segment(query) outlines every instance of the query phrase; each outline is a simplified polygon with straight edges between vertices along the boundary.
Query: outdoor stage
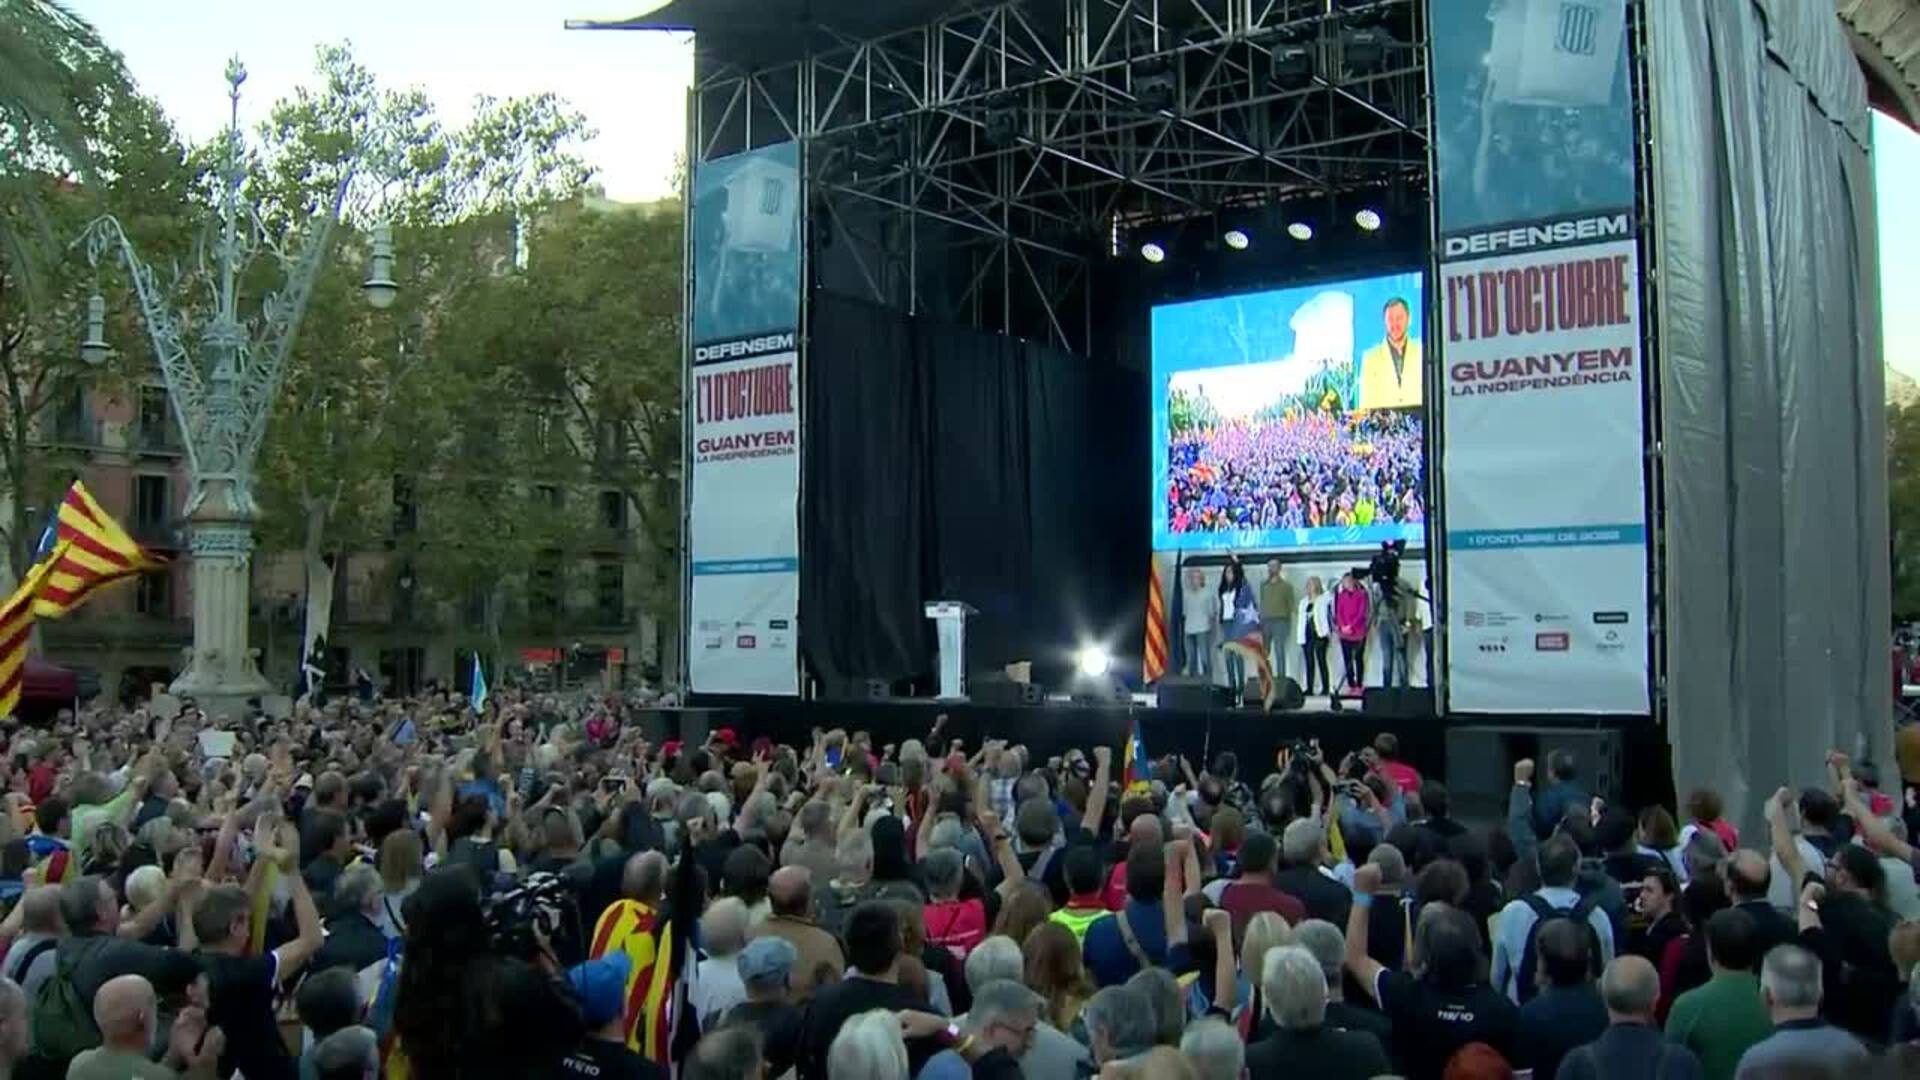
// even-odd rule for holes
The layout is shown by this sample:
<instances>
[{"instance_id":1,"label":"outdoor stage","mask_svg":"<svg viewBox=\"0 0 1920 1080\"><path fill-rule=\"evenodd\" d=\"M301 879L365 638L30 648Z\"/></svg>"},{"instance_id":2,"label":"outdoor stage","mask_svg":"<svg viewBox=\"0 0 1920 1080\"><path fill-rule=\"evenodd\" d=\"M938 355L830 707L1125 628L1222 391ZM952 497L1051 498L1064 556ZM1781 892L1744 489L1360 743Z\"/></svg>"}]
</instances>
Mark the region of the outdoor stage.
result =
<instances>
[{"instance_id":1,"label":"outdoor stage","mask_svg":"<svg viewBox=\"0 0 1920 1080\"><path fill-rule=\"evenodd\" d=\"M1318 739L1324 752L1334 760L1369 743L1382 730L1398 736L1404 758L1427 776L1443 778L1452 790L1457 808L1478 818L1497 818L1504 810L1513 760L1544 757L1545 749L1563 745L1584 761L1583 779L1598 780L1599 793L1635 806L1674 796L1665 768L1620 769L1622 761L1666 762L1667 747L1661 730L1650 725L1596 717L1503 718L1498 728L1433 718L1393 719L1366 715L1355 709L1263 713L1237 709L1180 710L1147 706L1078 704L996 705L905 699L868 702L812 702L760 697L702 699L696 707L656 710L650 736L701 741L714 729L731 726L744 741L766 736L783 745L808 746L814 729L869 732L878 747L924 738L940 714L949 717L942 738L963 740L970 754L990 737L1026 746L1035 760L1106 744L1121 753L1131 730L1137 730L1152 758L1183 754L1198 768L1224 750L1239 756L1243 777L1254 783L1271 770L1278 750L1299 739Z\"/></svg>"}]
</instances>

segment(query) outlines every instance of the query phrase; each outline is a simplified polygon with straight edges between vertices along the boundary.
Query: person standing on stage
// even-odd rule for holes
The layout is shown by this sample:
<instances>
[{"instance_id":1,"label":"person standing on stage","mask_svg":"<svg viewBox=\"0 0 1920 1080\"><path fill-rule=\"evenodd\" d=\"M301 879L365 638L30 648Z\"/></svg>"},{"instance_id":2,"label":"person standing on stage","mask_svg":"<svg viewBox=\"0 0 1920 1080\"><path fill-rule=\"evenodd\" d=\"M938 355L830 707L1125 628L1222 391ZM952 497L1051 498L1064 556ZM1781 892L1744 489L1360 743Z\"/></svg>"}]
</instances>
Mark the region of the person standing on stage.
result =
<instances>
[{"instance_id":1,"label":"person standing on stage","mask_svg":"<svg viewBox=\"0 0 1920 1080\"><path fill-rule=\"evenodd\" d=\"M1219 620L1219 607L1212 592L1207 586L1203 572L1198 568L1189 568L1183 586L1183 607L1182 618L1186 649L1186 675L1203 678L1210 674L1210 658L1213 645L1213 630Z\"/></svg>"},{"instance_id":2,"label":"person standing on stage","mask_svg":"<svg viewBox=\"0 0 1920 1080\"><path fill-rule=\"evenodd\" d=\"M1292 622L1298 604L1295 588L1284 578L1279 560L1273 559L1267 563L1266 576L1259 590L1258 605L1260 610L1274 678L1278 680L1287 676L1289 648L1294 641Z\"/></svg>"},{"instance_id":3,"label":"person standing on stage","mask_svg":"<svg viewBox=\"0 0 1920 1080\"><path fill-rule=\"evenodd\" d=\"M1223 647L1228 643L1238 641L1259 630L1261 626L1260 615L1254 592L1246 580L1244 568L1238 556L1232 556L1223 572L1218 589L1218 602L1216 606L1221 618L1221 640ZM1232 698L1237 703L1242 697L1246 680L1245 659L1238 650L1227 648L1225 652L1225 669Z\"/></svg>"},{"instance_id":4,"label":"person standing on stage","mask_svg":"<svg viewBox=\"0 0 1920 1080\"><path fill-rule=\"evenodd\" d=\"M1341 644L1345 686L1356 695L1364 687L1366 646L1372 611L1368 591L1350 571L1343 575L1336 590L1333 602L1334 627ZM1336 711L1341 707L1337 693L1333 698L1333 707Z\"/></svg>"},{"instance_id":5,"label":"person standing on stage","mask_svg":"<svg viewBox=\"0 0 1920 1080\"><path fill-rule=\"evenodd\" d=\"M1333 691L1328 668L1328 653L1332 630L1332 597L1325 592L1321 578L1316 575L1307 579L1304 593L1299 602L1296 617L1300 629L1298 642L1302 648L1305 676L1304 693L1312 695L1317 684L1320 692L1331 696Z\"/></svg>"}]
</instances>

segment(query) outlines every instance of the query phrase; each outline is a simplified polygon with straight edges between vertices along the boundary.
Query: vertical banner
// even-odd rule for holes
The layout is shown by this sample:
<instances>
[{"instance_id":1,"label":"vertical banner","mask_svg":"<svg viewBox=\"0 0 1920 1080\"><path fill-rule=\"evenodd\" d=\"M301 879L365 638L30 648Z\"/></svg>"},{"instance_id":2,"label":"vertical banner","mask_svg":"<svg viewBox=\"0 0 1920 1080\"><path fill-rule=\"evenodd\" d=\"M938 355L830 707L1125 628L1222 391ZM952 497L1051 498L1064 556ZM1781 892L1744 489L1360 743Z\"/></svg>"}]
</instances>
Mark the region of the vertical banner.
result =
<instances>
[{"instance_id":1,"label":"vertical banner","mask_svg":"<svg viewBox=\"0 0 1920 1080\"><path fill-rule=\"evenodd\" d=\"M1445 378L1442 478L1445 501L1449 709L1489 713L1645 713L1649 711L1641 286L1635 215L1635 139L1625 0L1433 0L1430 19L1439 247L1438 290Z\"/></svg>"},{"instance_id":2,"label":"vertical banner","mask_svg":"<svg viewBox=\"0 0 1920 1080\"><path fill-rule=\"evenodd\" d=\"M789 141L698 164L694 168L691 234L694 279L690 361L686 383L691 462L687 483L690 585L687 651L690 687L696 693L798 694L799 436L798 330L801 278L798 147Z\"/></svg>"}]
</instances>

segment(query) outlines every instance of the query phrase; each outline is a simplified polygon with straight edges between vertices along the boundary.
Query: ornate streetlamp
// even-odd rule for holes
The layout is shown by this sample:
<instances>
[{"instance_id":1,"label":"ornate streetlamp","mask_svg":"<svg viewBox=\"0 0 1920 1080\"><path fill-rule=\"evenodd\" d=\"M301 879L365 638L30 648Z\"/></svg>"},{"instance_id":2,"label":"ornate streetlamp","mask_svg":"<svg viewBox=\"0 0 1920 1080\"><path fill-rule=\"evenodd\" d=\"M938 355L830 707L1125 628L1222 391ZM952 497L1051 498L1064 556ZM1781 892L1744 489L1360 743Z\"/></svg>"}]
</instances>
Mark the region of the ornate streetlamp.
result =
<instances>
[{"instance_id":1,"label":"ornate streetlamp","mask_svg":"<svg viewBox=\"0 0 1920 1080\"><path fill-rule=\"evenodd\" d=\"M218 237L213 241L215 306L191 352L182 317L171 309L153 271L139 257L118 221L107 215L90 222L80 239L92 264L117 256L131 277L185 445L190 482L185 511L192 537L193 646L172 691L213 707L269 692L249 643L249 572L258 508L254 497L255 461L289 355L358 166L371 141L372 130L364 131L327 210L312 224L301 252L292 255L268 235L252 208L241 205L242 143L238 106L245 70L236 57L226 68L231 110ZM237 280L255 257L268 254L281 265L283 285L263 298L256 318L241 318ZM383 224L375 229L373 257L363 290L373 308L387 308L395 298L390 230ZM96 295L90 299L82 359L96 364L106 357L103 298Z\"/></svg>"}]
</instances>

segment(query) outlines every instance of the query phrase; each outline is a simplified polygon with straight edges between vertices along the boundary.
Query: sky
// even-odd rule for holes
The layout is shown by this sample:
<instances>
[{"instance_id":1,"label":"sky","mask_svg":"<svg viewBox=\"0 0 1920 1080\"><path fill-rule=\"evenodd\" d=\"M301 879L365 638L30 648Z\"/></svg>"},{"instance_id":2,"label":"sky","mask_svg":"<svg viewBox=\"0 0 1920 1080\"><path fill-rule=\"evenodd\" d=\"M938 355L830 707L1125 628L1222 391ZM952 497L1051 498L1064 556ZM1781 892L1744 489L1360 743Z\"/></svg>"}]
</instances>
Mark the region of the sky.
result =
<instances>
[{"instance_id":1,"label":"sky","mask_svg":"<svg viewBox=\"0 0 1920 1080\"><path fill-rule=\"evenodd\" d=\"M568 100L598 132L586 155L611 199L647 201L671 194L675 156L684 150L685 91L692 77L690 37L646 32L564 30L564 20L628 18L655 5L646 0L331 0L325 3L269 3L258 0L69 0L69 7L92 22L110 45L122 52L139 87L158 100L187 140L204 142L225 127L228 113L223 73L227 59L238 54L249 72L241 103L243 122L264 120L269 106L311 76L316 45L347 41L385 87L422 86L450 127L466 120L476 94L504 97L551 91Z\"/></svg>"},{"instance_id":2,"label":"sky","mask_svg":"<svg viewBox=\"0 0 1920 1080\"><path fill-rule=\"evenodd\" d=\"M1891 321L1901 305L1911 303L1914 286L1920 282L1920 248L1913 239L1920 236L1920 202L1910 194L1915 177L1920 177L1920 134L1876 112L1873 127L1876 182L1883 352L1889 365L1905 374L1920 380L1920 340L1911 334L1894 332Z\"/></svg>"}]
</instances>

